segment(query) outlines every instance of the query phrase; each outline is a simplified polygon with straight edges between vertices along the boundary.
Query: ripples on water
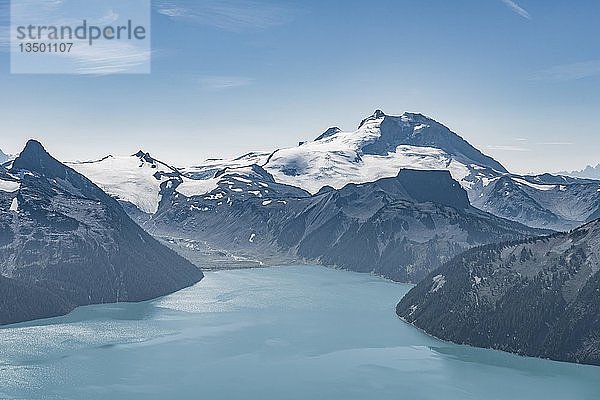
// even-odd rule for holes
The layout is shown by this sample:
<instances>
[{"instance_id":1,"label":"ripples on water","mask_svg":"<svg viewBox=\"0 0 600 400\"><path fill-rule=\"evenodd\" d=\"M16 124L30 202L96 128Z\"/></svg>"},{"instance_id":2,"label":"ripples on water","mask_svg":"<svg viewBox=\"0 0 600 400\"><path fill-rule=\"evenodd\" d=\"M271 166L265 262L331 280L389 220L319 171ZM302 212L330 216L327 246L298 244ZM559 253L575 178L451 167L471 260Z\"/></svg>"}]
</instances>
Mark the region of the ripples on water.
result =
<instances>
[{"instance_id":1,"label":"ripples on water","mask_svg":"<svg viewBox=\"0 0 600 400\"><path fill-rule=\"evenodd\" d=\"M410 287L366 275L309 266L211 272L198 285L151 302L82 307L67 316L13 326L0 329L0 398L31 399L164 399L169 398L252 399L598 399L600 391L600 368L525 358L499 352L454 345L435 340L398 320L394 313L395 304Z\"/></svg>"}]
</instances>

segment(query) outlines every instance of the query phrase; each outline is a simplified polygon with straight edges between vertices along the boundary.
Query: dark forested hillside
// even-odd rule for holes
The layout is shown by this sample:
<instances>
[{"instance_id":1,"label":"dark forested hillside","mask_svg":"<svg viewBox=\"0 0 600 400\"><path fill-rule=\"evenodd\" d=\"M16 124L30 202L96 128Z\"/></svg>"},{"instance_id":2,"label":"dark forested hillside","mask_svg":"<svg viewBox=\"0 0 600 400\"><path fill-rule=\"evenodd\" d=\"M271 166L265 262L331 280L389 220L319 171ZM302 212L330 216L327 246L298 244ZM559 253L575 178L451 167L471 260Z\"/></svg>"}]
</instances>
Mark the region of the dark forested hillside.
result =
<instances>
[{"instance_id":1,"label":"dark forested hillside","mask_svg":"<svg viewBox=\"0 0 600 400\"><path fill-rule=\"evenodd\" d=\"M517 242L486 246L470 250L456 257L431 274L405 296L397 306L397 314L407 321L442 339L483 347L489 347L525 355L545 357L560 360L600 365L600 223L599 219L570 232Z\"/></svg>"},{"instance_id":2,"label":"dark forested hillside","mask_svg":"<svg viewBox=\"0 0 600 400\"><path fill-rule=\"evenodd\" d=\"M0 171L0 178L8 188L14 186L14 190L0 190L0 318L0 323L8 323L63 314L79 305L124 301L140 301L170 293L199 281L202 277L201 270L158 242L131 220L118 203L86 178L52 158L38 142L30 141L9 169Z\"/></svg>"}]
</instances>

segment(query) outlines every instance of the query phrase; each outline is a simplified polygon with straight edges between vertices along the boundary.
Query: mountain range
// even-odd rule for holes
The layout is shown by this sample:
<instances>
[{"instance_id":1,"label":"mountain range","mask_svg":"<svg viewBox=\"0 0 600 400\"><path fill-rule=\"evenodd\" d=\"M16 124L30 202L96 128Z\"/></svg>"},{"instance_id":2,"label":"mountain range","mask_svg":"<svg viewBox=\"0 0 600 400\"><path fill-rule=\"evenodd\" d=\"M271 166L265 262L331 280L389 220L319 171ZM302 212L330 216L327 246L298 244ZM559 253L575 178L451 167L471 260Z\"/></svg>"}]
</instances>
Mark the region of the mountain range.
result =
<instances>
[{"instance_id":1,"label":"mountain range","mask_svg":"<svg viewBox=\"0 0 600 400\"><path fill-rule=\"evenodd\" d=\"M225 170L243 169L254 165L259 166L273 177L275 182L300 188L314 195L327 186L338 190L350 183L359 184L397 176L401 169L446 170L466 191L472 205L491 214L536 228L562 231L572 229L593 219L600 211L600 181L547 174L523 176L511 173L497 161L482 153L445 126L421 114L405 113L399 116L390 116L379 110L363 119L355 131L346 132L334 127L317 136L313 141L301 142L298 146L267 152L252 152L230 160L212 159L192 167L176 168L153 158L143 151L131 156L123 157L109 156L95 162L68 164L91 179L110 194L148 214L156 213L161 197L161 185L171 179L178 182L177 192L185 196L203 195L215 189L218 182L215 176Z\"/></svg>"}]
</instances>

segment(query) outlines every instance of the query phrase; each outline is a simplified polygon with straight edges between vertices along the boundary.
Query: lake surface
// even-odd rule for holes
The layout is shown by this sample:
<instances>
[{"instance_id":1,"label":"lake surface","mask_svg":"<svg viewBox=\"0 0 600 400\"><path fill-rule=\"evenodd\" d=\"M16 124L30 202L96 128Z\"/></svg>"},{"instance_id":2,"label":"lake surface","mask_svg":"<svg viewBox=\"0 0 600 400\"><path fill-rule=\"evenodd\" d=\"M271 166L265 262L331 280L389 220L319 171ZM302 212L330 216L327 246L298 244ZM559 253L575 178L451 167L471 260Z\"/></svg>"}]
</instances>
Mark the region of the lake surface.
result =
<instances>
[{"instance_id":1,"label":"lake surface","mask_svg":"<svg viewBox=\"0 0 600 400\"><path fill-rule=\"evenodd\" d=\"M584 366L516 356L499 352L449 344L433 339L395 317L395 304L411 286L393 283L367 275L310 266L301 266L229 271L208 272L204 280L195 286L166 297L145 303L89 306L80 308L67 316L11 326L0 330L0 398L31 399L312 399L445 399L545 399L598 399L600 395L600 367Z\"/></svg>"}]
</instances>

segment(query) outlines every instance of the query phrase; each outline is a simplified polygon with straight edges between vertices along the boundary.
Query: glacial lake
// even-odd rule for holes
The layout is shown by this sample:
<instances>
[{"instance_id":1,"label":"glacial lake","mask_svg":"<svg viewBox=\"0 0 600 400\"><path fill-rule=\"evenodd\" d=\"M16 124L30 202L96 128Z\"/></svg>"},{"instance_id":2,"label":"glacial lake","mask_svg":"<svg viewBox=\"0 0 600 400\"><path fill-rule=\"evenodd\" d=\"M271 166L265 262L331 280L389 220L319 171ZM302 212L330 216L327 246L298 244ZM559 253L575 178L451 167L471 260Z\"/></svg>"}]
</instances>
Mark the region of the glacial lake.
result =
<instances>
[{"instance_id":1,"label":"glacial lake","mask_svg":"<svg viewBox=\"0 0 600 400\"><path fill-rule=\"evenodd\" d=\"M393 283L367 275L312 266L297 266L229 271L207 272L205 279L195 286L156 300L134 304L97 305L79 308L67 316L0 328L0 399L255 399L259 400L276 399L411 399L478 399L598 399L600 395L600 367L584 366L516 356L500 352L444 343L428 336L395 317L395 304L411 286Z\"/></svg>"}]
</instances>

